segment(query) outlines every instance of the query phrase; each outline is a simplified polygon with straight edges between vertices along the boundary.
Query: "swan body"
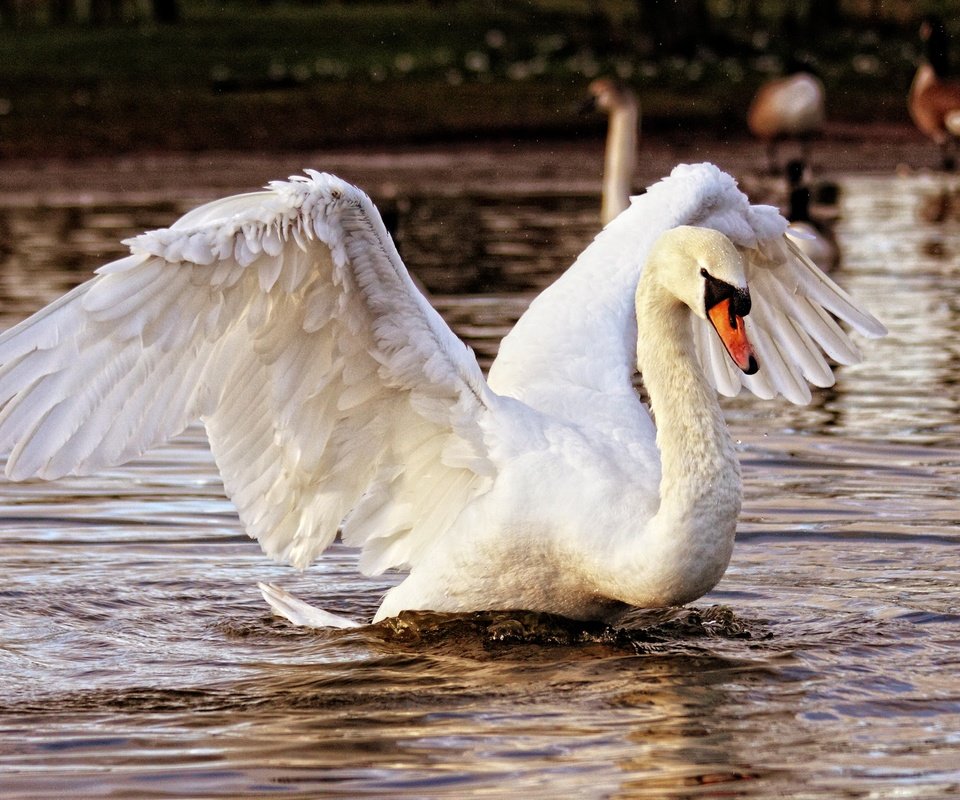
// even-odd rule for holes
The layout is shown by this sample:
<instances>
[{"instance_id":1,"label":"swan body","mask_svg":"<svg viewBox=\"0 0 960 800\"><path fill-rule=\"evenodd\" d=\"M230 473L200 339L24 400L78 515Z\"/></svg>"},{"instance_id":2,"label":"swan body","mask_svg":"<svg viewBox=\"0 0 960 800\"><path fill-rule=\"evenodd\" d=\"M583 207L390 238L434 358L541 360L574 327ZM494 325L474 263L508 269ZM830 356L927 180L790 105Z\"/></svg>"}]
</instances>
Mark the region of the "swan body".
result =
<instances>
[{"instance_id":1,"label":"swan body","mask_svg":"<svg viewBox=\"0 0 960 800\"><path fill-rule=\"evenodd\" d=\"M412 283L373 204L360 190L330 175L315 172L199 207L168 228L128 239L131 255L100 268L97 276L0 336L0 451L10 453L5 472L13 481L90 472L128 460L176 434L195 418L203 420L223 482L244 527L270 556L304 569L341 531L344 542L359 547L362 571L407 570L407 578L386 594L375 620L409 609L448 611L519 608L601 619L623 605L660 606L690 602L717 584L730 559L741 494L739 466L715 395L747 388L762 396L808 401L809 384L828 386L834 377L824 354L842 363L856 361L858 352L834 315L868 336L882 335L884 328L785 240L786 222L774 208L750 205L731 178L710 164L678 167L610 223L567 272L537 298L508 335L486 379L474 358ZM275 610L297 623L343 627L356 622L306 605L276 587L260 587ZM649 393L657 425L631 385L638 365Z\"/></svg>"},{"instance_id":2,"label":"swan body","mask_svg":"<svg viewBox=\"0 0 960 800\"><path fill-rule=\"evenodd\" d=\"M640 119L640 107L635 95L626 85L608 78L597 78L587 87L591 97L590 106L608 114L608 127L605 148L602 193L601 222L605 225L628 207L636 164Z\"/></svg>"}]
</instances>

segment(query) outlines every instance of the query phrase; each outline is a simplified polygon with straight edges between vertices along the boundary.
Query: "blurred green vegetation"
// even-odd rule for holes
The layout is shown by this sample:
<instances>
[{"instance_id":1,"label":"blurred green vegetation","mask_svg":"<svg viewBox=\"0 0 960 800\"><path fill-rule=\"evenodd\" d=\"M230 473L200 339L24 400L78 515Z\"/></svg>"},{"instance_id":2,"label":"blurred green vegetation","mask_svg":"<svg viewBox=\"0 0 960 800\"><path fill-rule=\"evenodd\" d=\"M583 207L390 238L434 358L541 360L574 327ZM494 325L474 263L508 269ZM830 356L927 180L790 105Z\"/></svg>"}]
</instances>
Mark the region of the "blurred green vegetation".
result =
<instances>
[{"instance_id":1,"label":"blurred green vegetation","mask_svg":"<svg viewBox=\"0 0 960 800\"><path fill-rule=\"evenodd\" d=\"M275 150L466 139L600 136L604 122L577 114L589 79L600 74L617 74L633 85L641 98L646 133L744 136L743 119L751 95L762 80L780 73L789 57L800 55L814 64L827 85L830 118L847 122L906 122L905 95L918 58L917 20L921 11L947 11L954 2L828 2L770 3L759 0L697 0L684 4L707 14L703 19L657 17L667 2L549 0L512 2L454 0L294 4L181 0L177 24L155 24L145 6L116 4L117 20L109 24L51 24L42 18L0 26L0 156L84 155L141 150L257 149Z\"/></svg>"}]
</instances>

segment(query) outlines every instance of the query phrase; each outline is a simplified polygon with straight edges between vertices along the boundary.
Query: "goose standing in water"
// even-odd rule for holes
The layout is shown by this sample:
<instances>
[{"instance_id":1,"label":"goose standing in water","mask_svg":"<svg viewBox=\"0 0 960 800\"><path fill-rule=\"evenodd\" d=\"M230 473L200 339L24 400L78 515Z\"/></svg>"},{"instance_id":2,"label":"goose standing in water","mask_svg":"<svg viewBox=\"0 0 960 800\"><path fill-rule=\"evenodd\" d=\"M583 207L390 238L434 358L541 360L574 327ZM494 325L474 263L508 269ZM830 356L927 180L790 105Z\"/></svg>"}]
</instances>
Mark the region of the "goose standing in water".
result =
<instances>
[{"instance_id":1,"label":"goose standing in water","mask_svg":"<svg viewBox=\"0 0 960 800\"><path fill-rule=\"evenodd\" d=\"M473 355L415 288L368 196L339 178L315 172L202 206L167 228L129 239L131 255L101 267L93 278L0 336L0 452L10 452L5 472L13 481L88 473L129 460L202 419L219 469L245 529L272 557L304 569L342 532L344 542L360 547L359 568L370 575L397 568L410 574L383 599L375 621L411 608L453 612L523 608L583 619L604 618L625 606L671 606L693 601L718 583L730 559L741 498L740 466L716 394L735 395L743 385L760 396L808 402L810 387L834 381L826 355L844 364L858 360L857 349L832 316L870 337L885 329L785 240L786 222L773 207L751 205L730 177L710 164L677 167L605 228L565 274L539 296L505 339L486 380ZM346 627L357 622L309 606L274 586L261 587L275 610L298 624ZM657 422L639 399L631 381L639 367Z\"/></svg>"},{"instance_id":2,"label":"goose standing in water","mask_svg":"<svg viewBox=\"0 0 960 800\"><path fill-rule=\"evenodd\" d=\"M793 139L800 142L803 160L808 160L809 139L821 132L825 119L825 90L822 82L808 67L799 65L788 76L768 81L759 87L749 107L747 114L747 124L751 134L767 144L768 166L771 173L778 173L777 148L781 141Z\"/></svg>"},{"instance_id":3,"label":"goose standing in water","mask_svg":"<svg viewBox=\"0 0 960 800\"><path fill-rule=\"evenodd\" d=\"M635 94L624 84L609 78L597 78L588 87L590 98L589 107L606 113L608 117L608 128L605 148L602 190L601 221L604 226L628 207L636 164L640 119L640 108Z\"/></svg>"},{"instance_id":4,"label":"goose standing in water","mask_svg":"<svg viewBox=\"0 0 960 800\"><path fill-rule=\"evenodd\" d=\"M960 82L949 79L949 39L944 23L937 16L924 17L920 31L921 38L925 46L925 60L920 63L911 85L908 96L908 109L917 128L940 147L942 169L953 170L955 166L954 149L957 138L960 134Z\"/></svg>"}]
</instances>

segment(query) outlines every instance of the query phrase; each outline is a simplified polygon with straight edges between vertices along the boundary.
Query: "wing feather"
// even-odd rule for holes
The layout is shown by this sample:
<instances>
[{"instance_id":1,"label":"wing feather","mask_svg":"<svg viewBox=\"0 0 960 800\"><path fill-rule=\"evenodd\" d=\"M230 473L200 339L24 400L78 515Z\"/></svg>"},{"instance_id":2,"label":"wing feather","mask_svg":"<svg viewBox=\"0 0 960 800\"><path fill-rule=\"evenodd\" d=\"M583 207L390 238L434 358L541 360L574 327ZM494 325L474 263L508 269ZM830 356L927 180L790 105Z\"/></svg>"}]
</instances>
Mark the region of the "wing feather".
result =
<instances>
[{"instance_id":1,"label":"wing feather","mask_svg":"<svg viewBox=\"0 0 960 800\"><path fill-rule=\"evenodd\" d=\"M351 509L357 509L350 540L361 546L374 542L366 561L381 569L408 563L451 523L455 512L424 514L439 491L458 509L487 487L493 472L480 420L496 402L471 352L457 338L412 283L372 203L362 192L332 176L311 172L259 192L215 201L188 213L171 227L127 240L131 255L100 268L96 277L0 337L0 442L10 451L6 472L14 479L85 472L123 461L173 436L198 417L203 420L228 494L233 498L245 528L271 555L303 567L328 545ZM417 468L404 479L398 466L412 457ZM376 522L389 521L386 545Z\"/></svg>"},{"instance_id":2,"label":"wing feather","mask_svg":"<svg viewBox=\"0 0 960 800\"><path fill-rule=\"evenodd\" d=\"M332 541L342 523L345 541L362 547L361 566L367 572L412 565L454 522L457 511L488 488L497 470L490 418L512 404L490 391L474 357L415 288L370 200L355 188L331 176L312 172L257 192L217 201L190 212L170 228L129 239L131 255L102 267L95 278L0 336L0 446L10 450L6 473L16 479L84 472L123 461L176 434L195 418L203 419L228 494L233 498L245 528L272 555L303 568ZM853 342L834 317L866 336L881 335L883 327L783 239L786 223L773 208L751 205L730 178L709 164L678 168L611 223L566 274L536 300L503 344L490 378L499 390L564 419L572 395L590 397L598 429L635 432L625 446L646 446L652 426L632 394L636 336L633 296L645 254L661 231L679 224L709 225L727 234L744 253L755 309L747 324L761 356L761 372L751 377L733 370L715 335L693 322L696 342L714 386L731 395L743 385L763 397L781 394L798 403L810 398L806 380L825 386L833 379L827 358L847 364L860 357Z\"/></svg>"},{"instance_id":3,"label":"wing feather","mask_svg":"<svg viewBox=\"0 0 960 800\"><path fill-rule=\"evenodd\" d=\"M792 309L789 315L781 314L776 323L782 326L782 334L789 342L789 352L795 357L804 377L816 386L825 387L833 384L834 378L831 368L825 359L821 350L806 329L812 324L810 319L805 324L797 321L801 317L807 318L812 308L809 303L789 297L780 282L770 281L769 286L769 295L764 295L764 304L769 305L774 309ZM821 320L820 315L815 315L814 319L818 325Z\"/></svg>"},{"instance_id":4,"label":"wing feather","mask_svg":"<svg viewBox=\"0 0 960 800\"><path fill-rule=\"evenodd\" d=\"M663 195L675 191L686 199L677 209L673 225L688 224L712 227L727 235L745 257L753 310L746 320L748 334L757 351L760 371L751 377L731 368L707 322L695 318L692 323L699 333L695 337L705 370L720 393L733 396L743 386L761 398L772 398L779 394L797 405L809 402L811 396L807 380L817 386L832 386L834 377L824 355L841 364L857 363L861 356L852 338L837 322L844 322L864 337L884 336L885 327L826 275L784 235L788 224L773 207L751 204L732 179L710 165L679 166L661 185Z\"/></svg>"},{"instance_id":5,"label":"wing feather","mask_svg":"<svg viewBox=\"0 0 960 800\"><path fill-rule=\"evenodd\" d=\"M787 222L773 206L752 205L731 177L709 163L677 166L670 175L630 201L632 206L610 222L565 274L536 298L501 345L488 379L495 391L520 398L533 407L564 418L570 406L567 399L575 388L595 392L594 417L621 421L626 415L640 413L621 404L629 395L636 370L636 325L634 295L648 251L663 232L681 224L713 228L727 235L745 257L753 308L746 324L757 348L761 371L749 377L733 367L708 322L691 315L695 343L708 378L721 394L736 395L743 387L766 399L780 394L800 404L811 398L806 382L829 386L834 379L827 358L842 364L854 363L861 357L853 340L836 319L868 338L883 335L886 329L786 239ZM589 342L589 357L584 359L583 342Z\"/></svg>"},{"instance_id":6,"label":"wing feather","mask_svg":"<svg viewBox=\"0 0 960 800\"><path fill-rule=\"evenodd\" d=\"M835 379L827 357L840 364L852 364L861 360L860 352L850 335L837 322L842 320L863 336L874 337L885 334L885 328L867 312L856 306L850 296L807 259L782 234L768 240L757 240L753 246L739 244L747 265L747 276L753 307L746 320L748 335L757 352L760 371L751 377L730 370L728 365L721 369L716 358L716 346L712 343L707 354L701 349L701 360L721 394L735 395L743 386L758 396L769 399L779 394L795 404L806 404L811 396L807 382L817 386L831 386ZM693 325L703 330L697 340L700 345L709 338L709 323L695 318Z\"/></svg>"}]
</instances>

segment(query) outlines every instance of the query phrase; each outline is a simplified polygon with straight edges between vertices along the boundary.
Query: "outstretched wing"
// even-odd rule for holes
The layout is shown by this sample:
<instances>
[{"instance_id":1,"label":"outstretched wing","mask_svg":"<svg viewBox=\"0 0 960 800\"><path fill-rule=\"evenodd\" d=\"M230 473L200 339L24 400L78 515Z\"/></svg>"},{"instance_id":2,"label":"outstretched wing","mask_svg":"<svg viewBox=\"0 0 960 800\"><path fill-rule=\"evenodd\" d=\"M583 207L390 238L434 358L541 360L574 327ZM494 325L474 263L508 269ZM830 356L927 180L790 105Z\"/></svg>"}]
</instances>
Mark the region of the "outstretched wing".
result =
<instances>
[{"instance_id":1,"label":"outstretched wing","mask_svg":"<svg viewBox=\"0 0 960 800\"><path fill-rule=\"evenodd\" d=\"M349 511L344 537L365 547L362 564L370 571L408 564L472 497L484 490L492 472L479 422L495 401L470 350L456 337L413 284L371 200L356 188L330 175L312 173L271 184L268 191L228 198L193 210L173 226L128 240L132 255L100 268L98 275L0 337L0 452L11 451L5 470L13 480L89 472L124 461L173 436L198 417L204 421L224 483L247 531L273 556L303 568L330 543ZM442 494L448 503L429 503Z\"/></svg>"},{"instance_id":2,"label":"outstretched wing","mask_svg":"<svg viewBox=\"0 0 960 800\"><path fill-rule=\"evenodd\" d=\"M729 237L744 256L752 303L750 314L746 318L747 334L756 352L760 368L754 375L746 375L733 365L708 322L691 315L695 339L707 376L721 393L733 397L744 387L765 400L780 395L798 405L811 401L810 384L822 387L833 385L835 379L829 359L840 364L856 364L862 355L838 319L866 337L884 336L886 328L822 271L785 236L788 223L773 206L751 205L730 177L708 164L676 168L671 177L709 187L698 192L698 201L680 213L687 220L683 223L715 228Z\"/></svg>"},{"instance_id":3,"label":"outstretched wing","mask_svg":"<svg viewBox=\"0 0 960 800\"><path fill-rule=\"evenodd\" d=\"M745 376L733 366L710 326L691 314L697 346L708 376L722 393L733 395L744 385L763 398L781 394L797 404L810 401L808 381L821 386L832 384L833 376L827 357L848 364L860 358L855 345L836 319L869 336L883 335L884 327L792 246L784 235L788 222L771 206L752 205L731 177L711 164L680 165L668 176L631 201L631 206L610 223L559 280L540 295L504 340L489 376L490 385L499 393L520 396L532 406L562 416L571 396L589 395L593 415L610 418L610 427L622 423L628 414L636 361L635 289L651 246L664 231L682 224L714 228L729 237L745 257L753 307L747 319L748 333L757 350L760 371L754 376ZM633 429L642 433L642 422L636 421Z\"/></svg>"},{"instance_id":4,"label":"outstretched wing","mask_svg":"<svg viewBox=\"0 0 960 800\"><path fill-rule=\"evenodd\" d=\"M745 318L747 334L756 352L760 368L755 375L746 375L737 370L723 351L717 337L703 320L693 318L697 344L707 375L722 394L734 397L744 386L760 398L772 398L779 394L795 404L805 404L811 400L810 384L821 387L833 386L835 378L830 361L842 364L855 364L862 358L859 349L837 320L843 321L860 334L871 338L885 335L886 329L879 321L859 306L848 294L826 275L785 236L763 241L757 248L744 249L752 303L751 313Z\"/></svg>"}]
</instances>

